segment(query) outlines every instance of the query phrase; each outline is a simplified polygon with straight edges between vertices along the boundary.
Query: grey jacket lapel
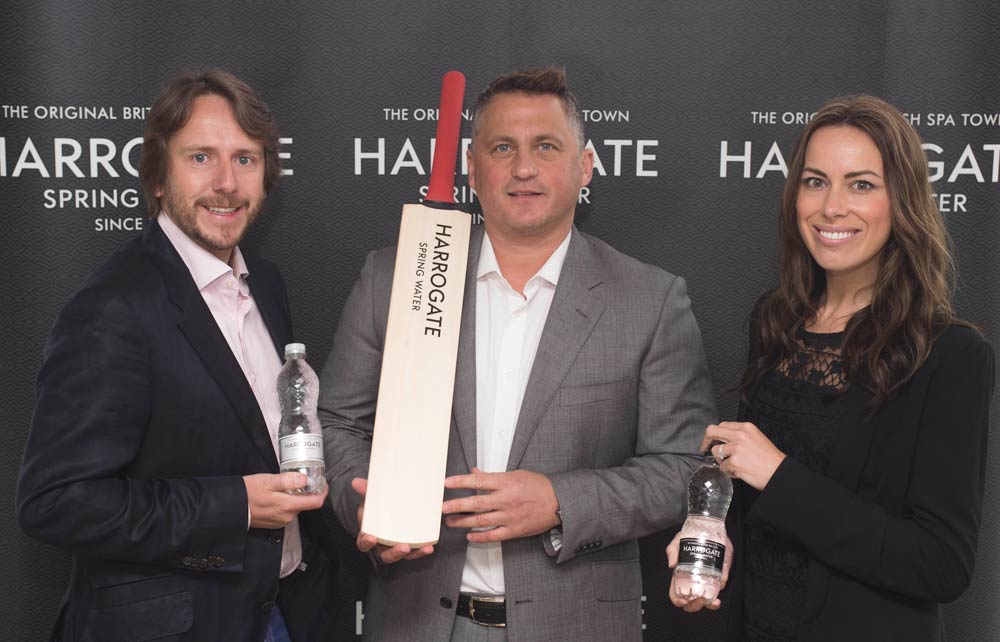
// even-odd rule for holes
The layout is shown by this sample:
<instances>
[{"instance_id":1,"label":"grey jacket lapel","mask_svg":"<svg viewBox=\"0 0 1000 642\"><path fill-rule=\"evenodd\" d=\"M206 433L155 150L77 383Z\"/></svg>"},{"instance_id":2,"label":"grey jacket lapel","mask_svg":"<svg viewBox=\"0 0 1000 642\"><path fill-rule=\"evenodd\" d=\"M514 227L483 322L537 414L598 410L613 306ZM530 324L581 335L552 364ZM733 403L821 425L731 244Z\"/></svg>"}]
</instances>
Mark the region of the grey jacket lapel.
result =
<instances>
[{"instance_id":1,"label":"grey jacket lapel","mask_svg":"<svg viewBox=\"0 0 1000 642\"><path fill-rule=\"evenodd\" d=\"M477 464L476 420L476 291L478 263L484 231L483 227L479 225L472 228L470 241L456 371L456 377L453 398L453 414L467 465L469 470Z\"/></svg>"},{"instance_id":2,"label":"grey jacket lapel","mask_svg":"<svg viewBox=\"0 0 1000 642\"><path fill-rule=\"evenodd\" d=\"M507 470L513 470L518 467L537 426L603 311L606 303L601 286L603 278L588 241L574 226L567 254L542 334L527 384L508 460Z\"/></svg>"}]
</instances>

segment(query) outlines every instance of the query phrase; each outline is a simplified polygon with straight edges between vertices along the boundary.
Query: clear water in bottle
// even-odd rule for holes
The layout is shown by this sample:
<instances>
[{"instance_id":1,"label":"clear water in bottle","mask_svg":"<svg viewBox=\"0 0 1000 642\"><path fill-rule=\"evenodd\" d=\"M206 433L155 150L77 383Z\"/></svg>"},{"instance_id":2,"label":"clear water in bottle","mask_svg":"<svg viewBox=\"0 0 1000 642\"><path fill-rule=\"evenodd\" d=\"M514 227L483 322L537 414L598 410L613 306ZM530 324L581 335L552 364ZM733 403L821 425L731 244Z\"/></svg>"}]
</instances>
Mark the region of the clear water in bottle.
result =
<instances>
[{"instance_id":1,"label":"clear water in bottle","mask_svg":"<svg viewBox=\"0 0 1000 642\"><path fill-rule=\"evenodd\" d=\"M678 562L674 570L674 587L676 595L690 599L696 598L715 599L720 591L720 587L726 540L725 519L731 500L733 489L731 479L720 468L711 454L705 456L703 465L693 474L688 486L688 516L681 529Z\"/></svg>"},{"instance_id":2,"label":"clear water in bottle","mask_svg":"<svg viewBox=\"0 0 1000 642\"><path fill-rule=\"evenodd\" d=\"M280 472L300 472L308 477L307 487L289 492L298 493L322 493L326 486L325 470L321 429L317 415L318 388L319 384L318 377L306 361L304 343L291 343L284 348L286 361L277 378L277 390L281 412L278 436Z\"/></svg>"}]
</instances>

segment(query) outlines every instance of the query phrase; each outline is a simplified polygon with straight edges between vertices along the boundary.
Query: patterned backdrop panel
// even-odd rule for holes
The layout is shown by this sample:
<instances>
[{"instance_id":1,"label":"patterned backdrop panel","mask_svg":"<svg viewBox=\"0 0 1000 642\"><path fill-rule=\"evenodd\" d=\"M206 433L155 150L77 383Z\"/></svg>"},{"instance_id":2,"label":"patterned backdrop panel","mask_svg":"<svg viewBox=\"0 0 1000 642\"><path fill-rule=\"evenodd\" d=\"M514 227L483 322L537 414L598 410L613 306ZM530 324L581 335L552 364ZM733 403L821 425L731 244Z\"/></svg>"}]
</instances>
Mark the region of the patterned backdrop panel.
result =
<instances>
[{"instance_id":1,"label":"patterned backdrop panel","mask_svg":"<svg viewBox=\"0 0 1000 642\"><path fill-rule=\"evenodd\" d=\"M495 75L518 66L564 64L583 105L587 138L599 162L593 182L581 196L576 224L627 253L685 277L702 330L723 419L735 416L734 387L745 361L745 319L754 300L775 282L775 220L786 155L808 115L833 95L863 91L882 95L905 111L925 138L940 205L954 240L960 272L957 308L1000 347L1000 87L999 8L986 2L785 3L533 2L457 3L265 2L81 3L67 2L7 2L0 28L0 207L4 231L0 241L0 328L0 392L8 446L0 457L0 503L10 507L34 400L34 385L47 332L58 310L100 262L147 223L136 174L144 116L163 83L178 70L209 66L225 67L255 86L279 118L287 172L244 244L278 263L289 286L296 333L320 367L330 348L340 310L367 252L394 243L402 203L418 201L427 182L439 80L446 70L459 68L468 78L466 107ZM24 537L9 509L0 516L0 558L9 585L19 587L0 607L9 640L44 641L58 610L68 575L68 555ZM951 640L1000 640L1000 545L1000 466L987 471L987 495L977 568L971 589L945 612ZM693 642L717 639L724 614L684 615L666 604L666 571L662 550L671 533L659 533L643 540L646 639ZM332 524L343 544L340 611L343 639L354 639L368 570L345 533ZM1000 462L1000 404L994 399L990 462ZM460 166L459 199L473 213L480 212Z\"/></svg>"}]
</instances>

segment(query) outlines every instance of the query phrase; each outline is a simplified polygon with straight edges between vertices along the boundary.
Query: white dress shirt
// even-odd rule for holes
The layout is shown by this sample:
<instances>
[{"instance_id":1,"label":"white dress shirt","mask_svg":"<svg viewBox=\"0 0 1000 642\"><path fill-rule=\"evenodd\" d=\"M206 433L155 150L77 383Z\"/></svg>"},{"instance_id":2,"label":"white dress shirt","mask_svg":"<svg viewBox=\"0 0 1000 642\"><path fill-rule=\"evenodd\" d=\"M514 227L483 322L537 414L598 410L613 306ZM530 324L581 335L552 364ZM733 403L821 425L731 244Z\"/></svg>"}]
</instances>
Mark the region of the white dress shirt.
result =
<instances>
[{"instance_id":1,"label":"white dress shirt","mask_svg":"<svg viewBox=\"0 0 1000 642\"><path fill-rule=\"evenodd\" d=\"M231 260L232 265L227 264L188 237L164 212L156 218L161 228L184 262L249 383L264 418L277 456L277 433L280 420L280 409L276 387L277 376L282 366L282 361L275 349L271 336L250 292L247 280L248 270L239 248L234 248ZM280 578L289 575L300 565L302 555L298 521L296 516L285 528L284 533Z\"/></svg>"},{"instance_id":2,"label":"white dress shirt","mask_svg":"<svg viewBox=\"0 0 1000 642\"><path fill-rule=\"evenodd\" d=\"M525 283L523 296L512 288L501 273L488 235L484 234L478 265L476 291L476 377L477 467L485 472L505 472L515 429L531 368L569 245L570 233L534 276ZM462 578L461 593L503 595L505 591L501 543L469 543Z\"/></svg>"}]
</instances>

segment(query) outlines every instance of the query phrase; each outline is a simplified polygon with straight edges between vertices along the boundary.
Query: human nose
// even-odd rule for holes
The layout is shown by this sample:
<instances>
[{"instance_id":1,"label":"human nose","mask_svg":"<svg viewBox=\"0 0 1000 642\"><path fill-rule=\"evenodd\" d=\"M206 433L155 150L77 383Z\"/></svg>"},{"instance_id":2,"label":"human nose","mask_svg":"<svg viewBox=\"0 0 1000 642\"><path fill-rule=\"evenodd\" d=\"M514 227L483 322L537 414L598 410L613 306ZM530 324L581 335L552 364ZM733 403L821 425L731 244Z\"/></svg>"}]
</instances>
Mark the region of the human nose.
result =
<instances>
[{"instance_id":1,"label":"human nose","mask_svg":"<svg viewBox=\"0 0 1000 642\"><path fill-rule=\"evenodd\" d=\"M235 175L231 163L221 163L215 173L213 183L213 189L218 192L222 192L229 193L235 191L236 187Z\"/></svg>"},{"instance_id":2,"label":"human nose","mask_svg":"<svg viewBox=\"0 0 1000 642\"><path fill-rule=\"evenodd\" d=\"M512 169L512 173L515 177L523 179L529 179L537 175L538 169L534 158L530 153L518 152L515 157Z\"/></svg>"},{"instance_id":3,"label":"human nose","mask_svg":"<svg viewBox=\"0 0 1000 642\"><path fill-rule=\"evenodd\" d=\"M848 208L848 201L847 196L842 189L833 188L827 191L824 207L824 213L827 217L832 218L842 217L847 214Z\"/></svg>"}]
</instances>

